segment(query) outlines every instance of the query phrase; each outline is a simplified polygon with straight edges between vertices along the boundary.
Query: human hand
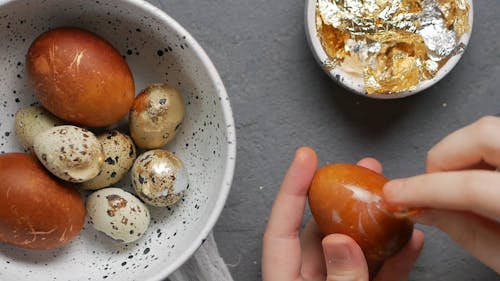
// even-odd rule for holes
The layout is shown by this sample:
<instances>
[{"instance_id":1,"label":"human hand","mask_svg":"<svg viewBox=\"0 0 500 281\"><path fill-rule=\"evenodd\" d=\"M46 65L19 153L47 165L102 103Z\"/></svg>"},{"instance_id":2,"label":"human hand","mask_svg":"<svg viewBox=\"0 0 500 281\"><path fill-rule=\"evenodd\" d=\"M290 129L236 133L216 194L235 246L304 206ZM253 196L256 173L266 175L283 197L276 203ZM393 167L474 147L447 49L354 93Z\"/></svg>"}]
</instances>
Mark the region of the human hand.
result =
<instances>
[{"instance_id":1,"label":"human hand","mask_svg":"<svg viewBox=\"0 0 500 281\"><path fill-rule=\"evenodd\" d=\"M309 221L301 236L299 236L301 224L306 203L308 190L317 167L317 157L313 150L308 148L301 148L297 152L293 161L285 177L274 204L270 218L263 239L262 269L263 281L369 281L368 267L362 251L355 241L349 237L341 234L334 234L324 237L320 232L314 220ZM374 280L379 281L400 281L407 280L408 275L422 248L424 237L422 232L415 230L409 243L397 254L385 262ZM382 168L379 162L373 159L365 158L357 164L382 173Z\"/></svg>"},{"instance_id":2,"label":"human hand","mask_svg":"<svg viewBox=\"0 0 500 281\"><path fill-rule=\"evenodd\" d=\"M446 232L449 236L481 261L500 274L500 173L493 171L500 166L500 118L492 117L486 117L449 135L431 149L428 154L426 168L427 174L405 179L400 179L388 182L384 188L385 199L392 203L424 209L421 213L413 218L414 222L435 226Z\"/></svg>"}]
</instances>

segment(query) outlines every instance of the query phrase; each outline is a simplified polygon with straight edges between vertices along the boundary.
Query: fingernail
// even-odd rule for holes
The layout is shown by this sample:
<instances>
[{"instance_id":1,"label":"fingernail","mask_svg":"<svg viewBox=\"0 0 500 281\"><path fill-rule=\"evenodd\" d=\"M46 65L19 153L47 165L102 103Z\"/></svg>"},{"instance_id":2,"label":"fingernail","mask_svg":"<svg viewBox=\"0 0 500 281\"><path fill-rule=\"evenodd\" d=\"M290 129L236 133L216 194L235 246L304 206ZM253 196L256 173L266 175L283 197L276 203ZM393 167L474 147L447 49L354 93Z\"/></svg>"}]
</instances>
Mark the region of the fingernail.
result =
<instances>
[{"instance_id":1,"label":"fingernail","mask_svg":"<svg viewBox=\"0 0 500 281\"><path fill-rule=\"evenodd\" d=\"M331 264L344 264L348 263L351 259L351 254L350 249L347 245L343 244L339 244L341 245L337 245L334 247L326 249L327 252L326 255L328 259L328 263Z\"/></svg>"},{"instance_id":2,"label":"fingernail","mask_svg":"<svg viewBox=\"0 0 500 281\"><path fill-rule=\"evenodd\" d=\"M304 158L306 154L305 153L307 150L303 147L298 148L295 152L294 159L297 160L301 159L299 158Z\"/></svg>"},{"instance_id":3,"label":"fingernail","mask_svg":"<svg viewBox=\"0 0 500 281\"><path fill-rule=\"evenodd\" d=\"M383 189L384 195L387 199L392 200L396 199L399 197L401 189L403 185L403 181L401 180L391 180L385 184Z\"/></svg>"}]
</instances>

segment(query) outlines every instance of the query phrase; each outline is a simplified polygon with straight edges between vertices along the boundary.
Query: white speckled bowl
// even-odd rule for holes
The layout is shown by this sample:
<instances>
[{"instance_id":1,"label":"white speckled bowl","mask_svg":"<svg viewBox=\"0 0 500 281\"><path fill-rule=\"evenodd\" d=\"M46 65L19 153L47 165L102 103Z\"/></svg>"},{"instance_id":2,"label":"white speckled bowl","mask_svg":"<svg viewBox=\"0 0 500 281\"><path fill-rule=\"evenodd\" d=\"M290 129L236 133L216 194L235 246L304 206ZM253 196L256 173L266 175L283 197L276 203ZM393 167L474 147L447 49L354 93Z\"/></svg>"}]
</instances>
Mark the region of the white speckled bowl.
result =
<instances>
[{"instance_id":1,"label":"white speckled bowl","mask_svg":"<svg viewBox=\"0 0 500 281\"><path fill-rule=\"evenodd\" d=\"M0 49L2 70L0 74L1 89L0 96L0 149L2 153L21 151L14 132L14 114L19 108L35 103L35 98L26 78L24 59L30 44L38 35L50 28L65 26L77 26L93 31L106 39L125 56L135 77L137 92L148 84L155 82L166 82L176 86L182 92L186 106L186 119L175 141L167 147L183 159L190 175L190 186L183 201L171 208L151 208L152 218L151 226L143 238L135 243L119 244L92 228L87 222L79 237L66 247L52 251L31 251L0 244L0 280L162 280L184 263L202 243L211 230L220 214L230 189L234 169L236 152L235 131L229 100L222 81L209 58L192 36L173 19L147 2L139 0L71 0L45 0L41 1L23 0L2 0L0 4ZM128 178L116 185L131 190Z\"/></svg>"},{"instance_id":2,"label":"white speckled bowl","mask_svg":"<svg viewBox=\"0 0 500 281\"><path fill-rule=\"evenodd\" d=\"M335 81L347 89L354 93L372 98L381 99L392 99L401 98L413 95L417 93L425 90L439 81L443 78L453 69L460 59L463 53L457 54L449 59L447 63L440 69L434 78L421 82L415 89L392 94L367 94L365 89L364 82L362 77L356 77L345 72L339 67L330 70L326 65L329 60L327 55L322 45L319 37L317 33L316 18L316 6L317 0L306 0L305 9L305 25L306 35L311 49L316 59L326 73ZM471 35L471 32L465 34L460 38L460 42L467 46ZM470 26L473 26L473 0L468 0L470 7Z\"/></svg>"}]
</instances>

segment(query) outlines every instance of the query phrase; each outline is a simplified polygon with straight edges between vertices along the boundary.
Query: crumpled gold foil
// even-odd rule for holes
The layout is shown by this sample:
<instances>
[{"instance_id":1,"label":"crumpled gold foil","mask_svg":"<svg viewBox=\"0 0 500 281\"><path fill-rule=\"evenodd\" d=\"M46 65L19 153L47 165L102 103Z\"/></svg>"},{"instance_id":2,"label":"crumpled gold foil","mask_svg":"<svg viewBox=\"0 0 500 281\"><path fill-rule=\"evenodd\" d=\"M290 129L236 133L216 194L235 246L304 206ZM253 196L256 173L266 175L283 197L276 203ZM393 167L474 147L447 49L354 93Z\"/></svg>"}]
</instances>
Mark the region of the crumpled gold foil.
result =
<instances>
[{"instance_id":1,"label":"crumpled gold foil","mask_svg":"<svg viewBox=\"0 0 500 281\"><path fill-rule=\"evenodd\" d=\"M433 78L450 57L462 51L464 46L460 44L460 37L465 33L470 31L469 20L469 14L470 6L466 0L317 0L317 25L318 33L325 51L330 58L329 67L341 67L348 73L363 77L367 93L394 93L413 89L422 81Z\"/></svg>"},{"instance_id":2,"label":"crumpled gold foil","mask_svg":"<svg viewBox=\"0 0 500 281\"><path fill-rule=\"evenodd\" d=\"M469 15L470 7L466 0L439 0L438 3L439 7L444 17L447 27L453 29L459 38L465 33L470 31Z\"/></svg>"}]
</instances>

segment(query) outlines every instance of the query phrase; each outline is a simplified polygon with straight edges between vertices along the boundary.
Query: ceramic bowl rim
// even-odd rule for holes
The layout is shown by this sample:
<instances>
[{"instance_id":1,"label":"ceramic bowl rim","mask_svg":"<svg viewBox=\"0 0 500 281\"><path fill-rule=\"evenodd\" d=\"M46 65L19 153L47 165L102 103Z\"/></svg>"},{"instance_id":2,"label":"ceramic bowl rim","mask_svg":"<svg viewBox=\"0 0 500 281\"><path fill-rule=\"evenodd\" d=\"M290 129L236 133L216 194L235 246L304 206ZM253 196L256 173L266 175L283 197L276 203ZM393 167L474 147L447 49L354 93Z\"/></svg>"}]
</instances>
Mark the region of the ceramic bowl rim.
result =
<instances>
[{"instance_id":1,"label":"ceramic bowl rim","mask_svg":"<svg viewBox=\"0 0 500 281\"><path fill-rule=\"evenodd\" d=\"M317 35L316 22L316 4L317 0L306 0L305 5L305 28L308 44L317 62L330 78L335 81L344 88L355 94L375 99L396 99L411 96L424 91L437 83L447 75L456 65L460 60L463 54L467 49L473 29L473 14L474 16L473 0L468 0L470 5L469 20L471 31L464 34L459 40L465 45L464 51L451 57L446 63L438 72L434 78L422 82L414 89L391 94L367 94L363 86L354 85L354 83L350 82L340 81L336 76L341 75L349 76L338 68L330 70L323 63L329 59Z\"/></svg>"},{"instance_id":2,"label":"ceramic bowl rim","mask_svg":"<svg viewBox=\"0 0 500 281\"><path fill-rule=\"evenodd\" d=\"M201 64L207 71L214 87L220 100L227 137L227 156L225 160L225 167L219 192L220 194L214 204L214 207L208 219L204 224L201 231L197 234L195 239L172 263L153 275L148 277L147 281L161 281L183 265L195 252L199 248L210 233L215 225L224 207L230 191L235 169L236 153L236 135L232 110L226 89L219 74L210 58L195 38L182 26L173 18L165 12L152 4L144 0L120 0L127 4L157 18L164 26L168 26L178 33L186 36L186 40L190 43L190 48L194 50L195 56L200 60ZM20 0L0 0L0 8L11 3L16 2Z\"/></svg>"}]
</instances>

